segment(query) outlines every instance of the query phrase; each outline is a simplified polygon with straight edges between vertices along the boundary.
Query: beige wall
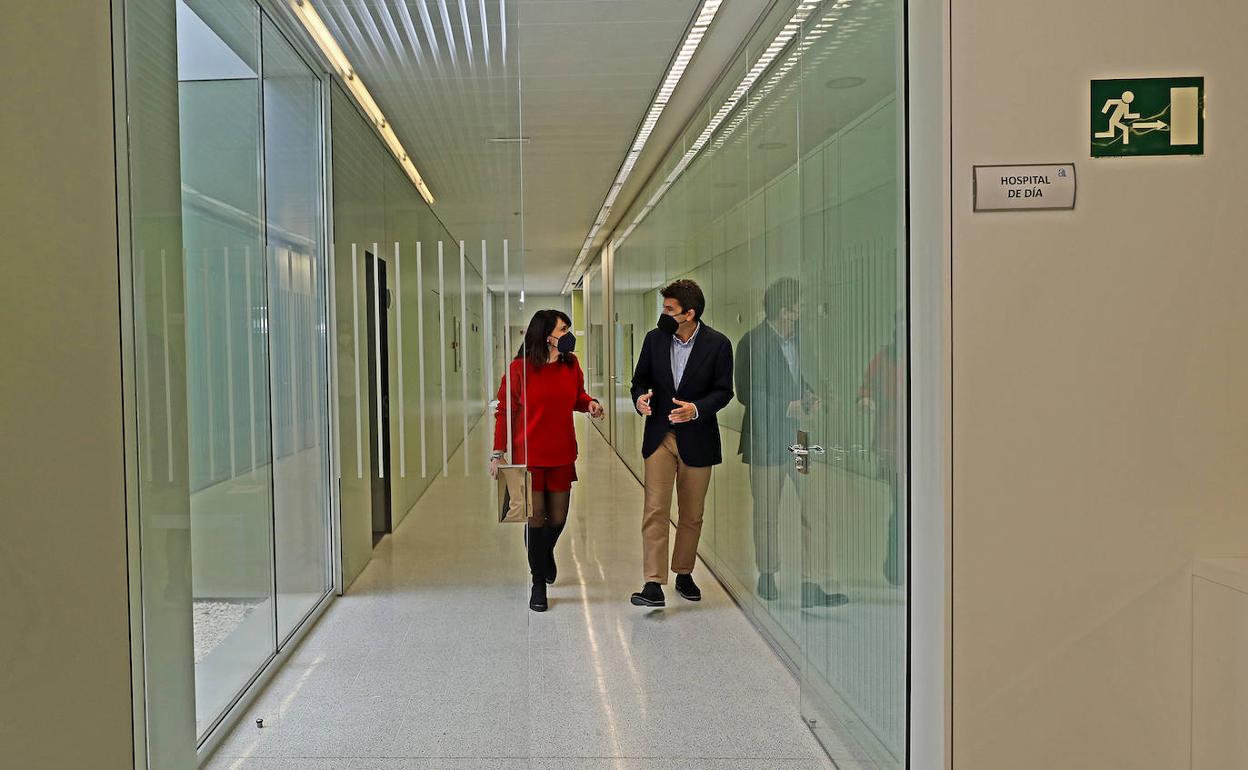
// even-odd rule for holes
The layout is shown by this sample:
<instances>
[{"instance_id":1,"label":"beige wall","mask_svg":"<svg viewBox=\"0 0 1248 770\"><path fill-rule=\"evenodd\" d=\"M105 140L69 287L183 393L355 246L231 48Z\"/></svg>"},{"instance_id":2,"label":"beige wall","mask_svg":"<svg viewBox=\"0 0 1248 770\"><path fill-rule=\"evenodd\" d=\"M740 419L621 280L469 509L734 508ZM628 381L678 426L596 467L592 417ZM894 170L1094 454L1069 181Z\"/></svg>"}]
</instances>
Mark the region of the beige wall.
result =
<instances>
[{"instance_id":1,"label":"beige wall","mask_svg":"<svg viewBox=\"0 0 1248 770\"><path fill-rule=\"evenodd\" d=\"M1248 25L1248 6L1225 2L1081 1L951 0L952 9L953 757L958 770L1124 768L1169 770L1190 766L1191 559L1248 554L1248 442L1248 361L1245 357L1248 218L1243 213L1248 160L1248 104L1239 93L1248 58L1240 37ZM1205 158L1089 159L1089 79L1096 77L1205 75L1209 108ZM1078 163L1078 209L1074 212L971 214L971 165L1067 161Z\"/></svg>"},{"instance_id":2,"label":"beige wall","mask_svg":"<svg viewBox=\"0 0 1248 770\"><path fill-rule=\"evenodd\" d=\"M0 187L0 338L4 359L0 398L0 580L5 598L0 640L0 765L33 770L63 768L121 769L133 767L127 595L117 223L113 142L113 95L109 4L45 0L10 0L0 30L0 66L4 75L5 118L0 121L0 163L5 181Z\"/></svg>"}]
</instances>

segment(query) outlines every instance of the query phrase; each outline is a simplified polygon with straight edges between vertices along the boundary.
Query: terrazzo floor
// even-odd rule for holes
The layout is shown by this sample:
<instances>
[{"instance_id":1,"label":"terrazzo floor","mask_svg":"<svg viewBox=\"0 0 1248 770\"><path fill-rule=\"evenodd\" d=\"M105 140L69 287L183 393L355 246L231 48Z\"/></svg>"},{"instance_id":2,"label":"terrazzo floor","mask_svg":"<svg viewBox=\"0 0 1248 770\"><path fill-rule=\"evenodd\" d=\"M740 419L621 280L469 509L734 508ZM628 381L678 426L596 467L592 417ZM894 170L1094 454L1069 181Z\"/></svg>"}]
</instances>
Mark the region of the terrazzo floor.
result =
<instances>
[{"instance_id":1,"label":"terrazzo floor","mask_svg":"<svg viewBox=\"0 0 1248 770\"><path fill-rule=\"evenodd\" d=\"M798 684L719 584L701 564L696 573L705 596L701 603L686 602L669 589L666 609L641 609L628 603L629 594L640 587L640 486L597 433L578 420L581 454L570 522L558 548L559 580L551 590L550 611L541 615L527 610L527 571L520 527L493 522L488 483L455 475L437 479L347 592L332 605L205 765L212 770L730 770L862 770L875 766L858 760L833 764L799 716ZM471 457L486 457L485 432L478 427L469 439Z\"/></svg>"}]
</instances>

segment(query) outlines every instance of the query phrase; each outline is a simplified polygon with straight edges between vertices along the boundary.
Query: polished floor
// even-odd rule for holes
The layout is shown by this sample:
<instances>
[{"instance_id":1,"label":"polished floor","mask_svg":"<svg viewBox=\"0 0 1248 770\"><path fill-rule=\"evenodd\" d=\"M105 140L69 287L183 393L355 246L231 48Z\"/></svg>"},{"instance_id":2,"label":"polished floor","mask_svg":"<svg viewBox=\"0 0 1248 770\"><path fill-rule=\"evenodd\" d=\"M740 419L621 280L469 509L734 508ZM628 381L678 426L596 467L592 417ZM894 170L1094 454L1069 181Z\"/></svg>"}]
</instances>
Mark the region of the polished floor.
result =
<instances>
[{"instance_id":1,"label":"polished floor","mask_svg":"<svg viewBox=\"0 0 1248 770\"><path fill-rule=\"evenodd\" d=\"M553 770L821 770L835 767L800 718L798 683L712 576L699 565L704 601L690 604L669 591L665 610L645 610L627 603L640 581L640 486L596 432L580 424L581 458L569 526L558 547L559 581L551 590L551 611L540 615L527 610L527 575L521 528L492 521L489 486L481 478L438 478L394 535L383 540L363 575L330 608L210 760L210 770L456 770L539 768ZM484 458L484 430L474 430L469 449ZM841 762L842 769L869 767Z\"/></svg>"}]
</instances>

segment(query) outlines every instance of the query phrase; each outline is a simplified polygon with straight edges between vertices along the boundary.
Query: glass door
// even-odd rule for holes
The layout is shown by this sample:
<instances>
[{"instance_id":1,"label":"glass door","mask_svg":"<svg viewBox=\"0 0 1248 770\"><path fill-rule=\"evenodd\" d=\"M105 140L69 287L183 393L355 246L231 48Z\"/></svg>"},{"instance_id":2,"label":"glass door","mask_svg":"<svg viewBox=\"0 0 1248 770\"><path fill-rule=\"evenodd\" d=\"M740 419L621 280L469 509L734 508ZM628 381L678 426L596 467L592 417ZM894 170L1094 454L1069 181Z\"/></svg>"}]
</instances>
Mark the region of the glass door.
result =
<instances>
[{"instance_id":1,"label":"glass door","mask_svg":"<svg viewBox=\"0 0 1248 770\"><path fill-rule=\"evenodd\" d=\"M806 517L801 537L808 571L825 579L842 598L821 607L807 602L802 611L801 708L804 717L834 757L869 757L874 768L901 768L905 765L907 725L907 616L905 522L905 312L904 139L901 88L901 1L885 0L868 3L821 3L802 20L793 57L801 73L800 174L800 365L809 387L797 434L791 437L805 466L797 482Z\"/></svg>"},{"instance_id":2,"label":"glass door","mask_svg":"<svg viewBox=\"0 0 1248 770\"><path fill-rule=\"evenodd\" d=\"M181 1L177 7L182 244L185 261L188 432L190 479L190 560L197 735L203 738L275 652L273 560L273 477L272 406L280 399L270 392L269 299L265 253L260 30L260 10L249 0L224 0L196 11Z\"/></svg>"},{"instance_id":3,"label":"glass door","mask_svg":"<svg viewBox=\"0 0 1248 770\"><path fill-rule=\"evenodd\" d=\"M202 741L332 588L330 553L330 488L322 140L320 80L253 0L220 0L212 3L177 3L182 240L185 262L188 427L190 479L190 560L197 735Z\"/></svg>"},{"instance_id":4,"label":"glass door","mask_svg":"<svg viewBox=\"0 0 1248 770\"><path fill-rule=\"evenodd\" d=\"M327 355L323 183L323 158L320 81L269 18L262 15L264 181L269 299L269 379L272 387L274 547L277 640L286 640L332 587L329 541L330 489Z\"/></svg>"}]
</instances>

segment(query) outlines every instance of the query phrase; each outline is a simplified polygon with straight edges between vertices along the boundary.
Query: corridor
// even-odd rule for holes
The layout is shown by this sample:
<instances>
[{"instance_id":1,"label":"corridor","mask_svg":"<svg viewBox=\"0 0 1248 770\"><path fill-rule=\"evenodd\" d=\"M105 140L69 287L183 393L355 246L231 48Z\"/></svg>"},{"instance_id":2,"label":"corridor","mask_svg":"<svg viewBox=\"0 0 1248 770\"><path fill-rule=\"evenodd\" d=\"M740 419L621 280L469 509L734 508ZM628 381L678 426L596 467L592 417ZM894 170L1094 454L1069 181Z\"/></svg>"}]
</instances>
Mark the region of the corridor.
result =
<instances>
[{"instance_id":1,"label":"corridor","mask_svg":"<svg viewBox=\"0 0 1248 770\"><path fill-rule=\"evenodd\" d=\"M831 762L800 718L798 683L702 564L697 570L705 596L700 604L687 603L670 591L667 609L647 611L628 604L628 594L639 586L641 487L595 430L578 418L581 456L569 527L558 547L559 578L551 593L551 610L541 616L527 610L527 576L521 528L492 522L488 484L453 473L436 481L393 535L384 539L362 576L335 602L208 762L210 770L459 770L529 768L560 770L661 770L679 768L718 770L860 770L873 765ZM485 431L480 423L470 436L471 458L486 458ZM853 755L842 746L836 756ZM448 467L463 468L458 457Z\"/></svg>"}]
</instances>

